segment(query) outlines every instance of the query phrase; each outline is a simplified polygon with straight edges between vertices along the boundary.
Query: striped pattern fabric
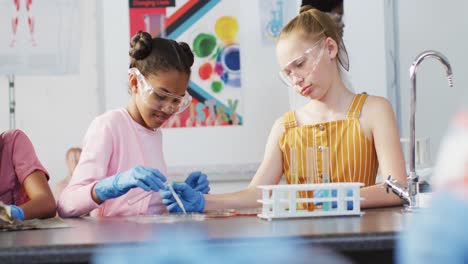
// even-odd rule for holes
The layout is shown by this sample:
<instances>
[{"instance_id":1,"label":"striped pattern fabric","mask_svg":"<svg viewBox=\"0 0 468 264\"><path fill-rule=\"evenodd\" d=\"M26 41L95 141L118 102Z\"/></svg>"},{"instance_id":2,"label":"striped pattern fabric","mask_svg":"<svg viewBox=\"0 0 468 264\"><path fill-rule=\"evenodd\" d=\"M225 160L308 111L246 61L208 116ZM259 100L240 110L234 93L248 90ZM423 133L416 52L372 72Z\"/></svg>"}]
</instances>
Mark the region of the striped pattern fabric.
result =
<instances>
[{"instance_id":1,"label":"striped pattern fabric","mask_svg":"<svg viewBox=\"0 0 468 264\"><path fill-rule=\"evenodd\" d=\"M295 119L294 112L289 112L284 115L284 121L285 131L280 140L280 146L283 156L283 170L288 184L312 183L322 183L322 175L324 171L328 169L330 182L362 182L366 186L374 185L378 168L378 161L374 146L373 141L367 138L360 127L359 118L362 107L367 97L367 94L357 94L353 99L348 111L346 119L310 125L306 125L298 126ZM321 168L324 163L323 150L328 148L328 168Z\"/></svg>"}]
</instances>

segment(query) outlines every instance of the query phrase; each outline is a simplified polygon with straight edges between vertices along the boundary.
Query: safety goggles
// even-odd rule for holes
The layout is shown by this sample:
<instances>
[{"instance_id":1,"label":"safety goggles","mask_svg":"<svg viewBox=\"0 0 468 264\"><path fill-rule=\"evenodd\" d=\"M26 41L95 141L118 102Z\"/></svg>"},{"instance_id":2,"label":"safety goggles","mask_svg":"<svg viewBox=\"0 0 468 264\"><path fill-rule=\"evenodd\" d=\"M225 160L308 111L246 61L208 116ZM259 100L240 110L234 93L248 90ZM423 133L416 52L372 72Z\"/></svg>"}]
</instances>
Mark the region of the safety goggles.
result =
<instances>
[{"instance_id":1,"label":"safety goggles","mask_svg":"<svg viewBox=\"0 0 468 264\"><path fill-rule=\"evenodd\" d=\"M136 75L139 86L139 94L141 97L143 102L149 107L154 110L163 111L167 113L173 114L177 114L182 112L191 104L192 98L187 91L184 96L181 96L169 93L151 86L144 76L140 72L137 68L131 68L128 73L132 73Z\"/></svg>"},{"instance_id":2,"label":"safety goggles","mask_svg":"<svg viewBox=\"0 0 468 264\"><path fill-rule=\"evenodd\" d=\"M283 69L278 72L282 80L287 86L292 87L296 85L297 81L303 79L310 74L315 71L315 70L323 55L323 41L319 41L313 46L305 50L303 54L290 61L286 65Z\"/></svg>"}]
</instances>

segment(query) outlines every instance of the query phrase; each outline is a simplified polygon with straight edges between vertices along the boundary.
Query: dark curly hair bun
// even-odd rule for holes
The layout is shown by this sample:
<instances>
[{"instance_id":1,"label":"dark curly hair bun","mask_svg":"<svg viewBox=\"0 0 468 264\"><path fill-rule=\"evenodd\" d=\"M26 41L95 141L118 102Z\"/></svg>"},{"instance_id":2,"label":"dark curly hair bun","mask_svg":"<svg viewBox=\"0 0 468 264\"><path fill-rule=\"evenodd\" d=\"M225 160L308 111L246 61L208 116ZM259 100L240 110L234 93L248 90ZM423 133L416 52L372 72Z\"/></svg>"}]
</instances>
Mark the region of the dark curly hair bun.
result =
<instances>
[{"instance_id":1,"label":"dark curly hair bun","mask_svg":"<svg viewBox=\"0 0 468 264\"><path fill-rule=\"evenodd\" d=\"M141 60L144 59L151 53L152 49L152 37L149 33L141 31L138 31L133 37L131 40L130 44L131 48L130 47L129 55L133 58L137 60Z\"/></svg>"},{"instance_id":2,"label":"dark curly hair bun","mask_svg":"<svg viewBox=\"0 0 468 264\"><path fill-rule=\"evenodd\" d=\"M184 56L184 64L188 67L190 68L193 65L194 61L194 56L192 51L188 44L184 42L178 42L179 47L182 49Z\"/></svg>"}]
</instances>

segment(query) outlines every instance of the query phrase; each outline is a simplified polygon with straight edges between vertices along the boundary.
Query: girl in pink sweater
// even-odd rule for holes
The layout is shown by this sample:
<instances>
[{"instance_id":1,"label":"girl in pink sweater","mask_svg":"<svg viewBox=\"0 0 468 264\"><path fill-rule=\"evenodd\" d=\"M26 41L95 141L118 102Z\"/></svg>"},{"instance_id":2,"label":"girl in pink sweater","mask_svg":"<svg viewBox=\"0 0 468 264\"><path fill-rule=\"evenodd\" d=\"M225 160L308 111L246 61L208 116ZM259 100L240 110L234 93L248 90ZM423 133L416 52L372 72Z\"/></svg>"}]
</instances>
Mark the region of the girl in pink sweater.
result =
<instances>
[{"instance_id":1,"label":"girl in pink sweater","mask_svg":"<svg viewBox=\"0 0 468 264\"><path fill-rule=\"evenodd\" d=\"M167 170L162 150L162 135L159 127L174 114L182 112L192 101L187 89L194 57L188 45L184 43L162 38L152 38L150 34L140 31L131 39L129 79L130 101L126 108L113 110L95 118L89 127L83 142L82 153L78 164L68 185L63 191L58 201L58 214L63 217L76 217L90 213L91 216L120 216L150 214L159 214L167 212L157 191L165 188ZM200 172L192 172L185 182L201 192L208 193L209 187L206 175ZM143 192L154 192L140 200Z\"/></svg>"}]
</instances>

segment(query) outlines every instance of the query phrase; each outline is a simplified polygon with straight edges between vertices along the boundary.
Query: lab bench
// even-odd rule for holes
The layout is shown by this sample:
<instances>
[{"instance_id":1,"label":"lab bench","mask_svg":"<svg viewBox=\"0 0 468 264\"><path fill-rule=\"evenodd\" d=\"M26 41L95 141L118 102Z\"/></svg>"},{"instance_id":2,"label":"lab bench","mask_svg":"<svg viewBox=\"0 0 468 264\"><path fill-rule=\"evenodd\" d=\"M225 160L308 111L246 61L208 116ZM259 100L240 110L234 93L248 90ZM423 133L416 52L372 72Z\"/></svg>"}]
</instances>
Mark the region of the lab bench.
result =
<instances>
[{"instance_id":1,"label":"lab bench","mask_svg":"<svg viewBox=\"0 0 468 264\"><path fill-rule=\"evenodd\" d=\"M148 240L162 232L169 229L178 234L182 234L187 230L196 230L202 233L205 240L214 246L227 246L251 240L295 239L304 245L314 247L320 246L329 248L346 256L356 263L371 263L377 261L381 263L393 263L393 254L397 235L402 228L404 217L401 207L393 207L365 210L362 216L285 219L277 219L270 221L263 220L253 216L205 219L201 221L187 221L171 223L143 223L136 221L131 221L127 218L90 218L64 219L70 228L33 230L6 232L0 233L0 263L87 263L94 252L107 245L134 245Z\"/></svg>"}]
</instances>

